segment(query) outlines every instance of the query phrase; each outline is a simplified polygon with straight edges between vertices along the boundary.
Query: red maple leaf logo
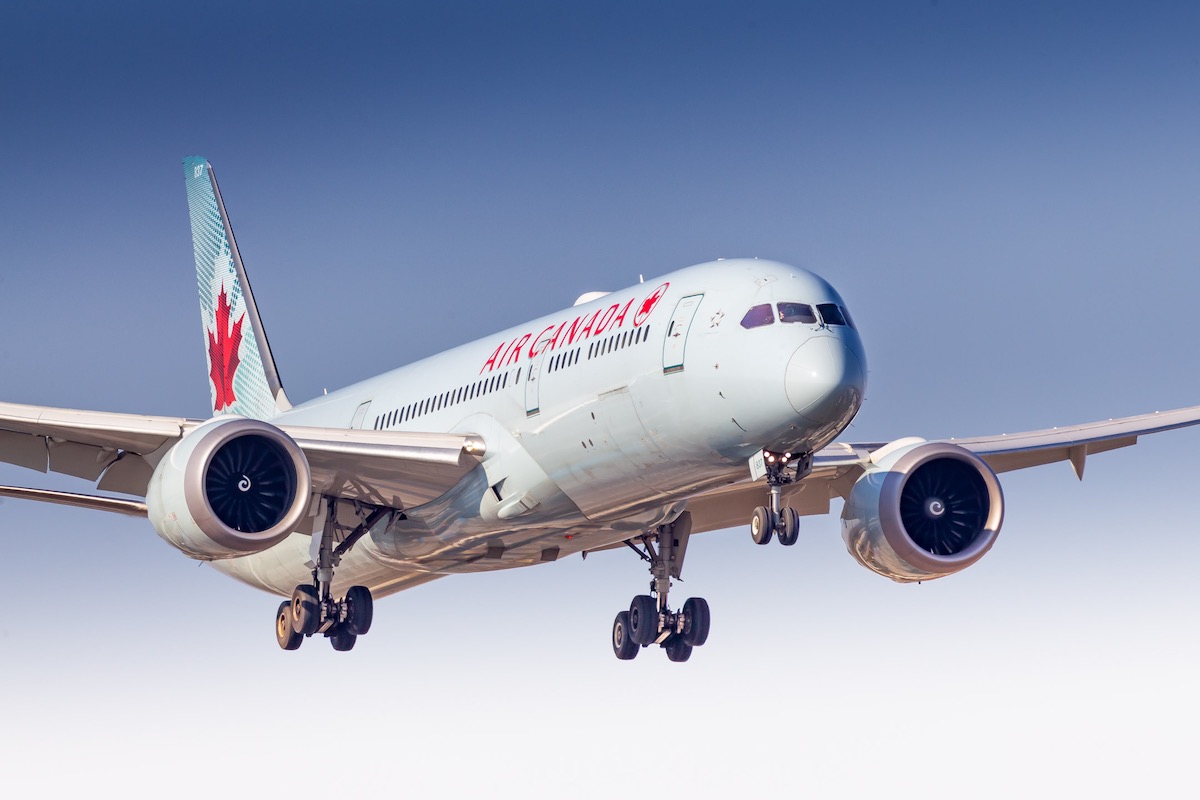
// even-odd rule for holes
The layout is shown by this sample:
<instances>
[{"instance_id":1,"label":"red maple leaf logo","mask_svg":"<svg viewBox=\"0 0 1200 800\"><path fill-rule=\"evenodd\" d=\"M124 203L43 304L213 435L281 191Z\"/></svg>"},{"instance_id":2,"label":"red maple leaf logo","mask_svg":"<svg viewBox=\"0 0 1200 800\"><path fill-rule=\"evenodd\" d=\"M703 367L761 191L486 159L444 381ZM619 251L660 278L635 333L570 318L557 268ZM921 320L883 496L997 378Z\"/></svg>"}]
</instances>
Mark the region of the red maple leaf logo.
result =
<instances>
[{"instance_id":1,"label":"red maple leaf logo","mask_svg":"<svg viewBox=\"0 0 1200 800\"><path fill-rule=\"evenodd\" d=\"M640 326L647 319L664 295L670 283L664 283L656 288L652 294L645 298L635 314L633 322L634 326Z\"/></svg>"},{"instance_id":2,"label":"red maple leaf logo","mask_svg":"<svg viewBox=\"0 0 1200 800\"><path fill-rule=\"evenodd\" d=\"M242 335L241 330L245 313L230 327L231 309L223 283L217 299L217 306L215 316L215 331L207 331L210 375L214 389L214 413L232 405L237 399L234 393L233 379L240 362L238 355Z\"/></svg>"}]
</instances>

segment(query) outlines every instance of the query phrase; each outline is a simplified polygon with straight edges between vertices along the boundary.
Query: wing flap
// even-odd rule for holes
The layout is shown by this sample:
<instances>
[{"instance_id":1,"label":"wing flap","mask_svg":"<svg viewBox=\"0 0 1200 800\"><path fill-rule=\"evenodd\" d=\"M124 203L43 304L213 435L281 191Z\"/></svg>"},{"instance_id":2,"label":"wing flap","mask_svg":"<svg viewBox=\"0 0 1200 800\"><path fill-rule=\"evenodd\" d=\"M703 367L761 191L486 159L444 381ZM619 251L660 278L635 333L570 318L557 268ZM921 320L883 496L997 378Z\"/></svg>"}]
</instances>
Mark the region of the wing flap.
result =
<instances>
[{"instance_id":1,"label":"wing flap","mask_svg":"<svg viewBox=\"0 0 1200 800\"><path fill-rule=\"evenodd\" d=\"M152 476L153 469L145 459L135 453L123 452L105 471L96 489L138 496L145 496L149 482Z\"/></svg>"},{"instance_id":2,"label":"wing flap","mask_svg":"<svg viewBox=\"0 0 1200 800\"><path fill-rule=\"evenodd\" d=\"M49 458L49 471L73 476L92 481L97 480L108 466L116 460L118 453L114 449L49 438L48 442Z\"/></svg>"},{"instance_id":3,"label":"wing flap","mask_svg":"<svg viewBox=\"0 0 1200 800\"><path fill-rule=\"evenodd\" d=\"M43 437L30 434L0 430L0 461L45 473L48 467L47 440Z\"/></svg>"}]
</instances>

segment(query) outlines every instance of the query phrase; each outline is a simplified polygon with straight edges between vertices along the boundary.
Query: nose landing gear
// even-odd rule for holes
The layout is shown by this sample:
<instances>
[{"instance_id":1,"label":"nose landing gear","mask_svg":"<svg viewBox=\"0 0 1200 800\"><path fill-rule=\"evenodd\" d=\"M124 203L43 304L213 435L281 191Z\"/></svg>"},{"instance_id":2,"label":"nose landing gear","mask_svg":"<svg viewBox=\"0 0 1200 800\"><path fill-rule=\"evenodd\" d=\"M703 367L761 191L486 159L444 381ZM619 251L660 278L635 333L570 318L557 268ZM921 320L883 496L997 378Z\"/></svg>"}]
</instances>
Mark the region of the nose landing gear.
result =
<instances>
[{"instance_id":1,"label":"nose landing gear","mask_svg":"<svg viewBox=\"0 0 1200 800\"><path fill-rule=\"evenodd\" d=\"M612 627L612 646L617 659L632 660L643 647L656 644L665 649L670 660L676 662L688 661L694 647L702 646L708 639L710 623L709 606L703 598L689 598L680 611L672 611L667 600L672 578L679 579L691 529L691 515L685 511L673 523L659 527L655 533L640 536L641 549L630 540L624 543L649 562L652 578L649 595L640 595L634 598L629 609L617 614Z\"/></svg>"},{"instance_id":2,"label":"nose landing gear","mask_svg":"<svg viewBox=\"0 0 1200 800\"><path fill-rule=\"evenodd\" d=\"M799 514L792 508L782 504L782 487L801 480L812 471L812 454L801 454L795 461L792 468L792 454L765 451L751 460L752 475L761 470L766 476L769 492L769 505L755 508L751 520L751 537L756 544L767 545L775 535L783 546L793 546L799 539ZM789 468L794 473L789 475Z\"/></svg>"}]
</instances>

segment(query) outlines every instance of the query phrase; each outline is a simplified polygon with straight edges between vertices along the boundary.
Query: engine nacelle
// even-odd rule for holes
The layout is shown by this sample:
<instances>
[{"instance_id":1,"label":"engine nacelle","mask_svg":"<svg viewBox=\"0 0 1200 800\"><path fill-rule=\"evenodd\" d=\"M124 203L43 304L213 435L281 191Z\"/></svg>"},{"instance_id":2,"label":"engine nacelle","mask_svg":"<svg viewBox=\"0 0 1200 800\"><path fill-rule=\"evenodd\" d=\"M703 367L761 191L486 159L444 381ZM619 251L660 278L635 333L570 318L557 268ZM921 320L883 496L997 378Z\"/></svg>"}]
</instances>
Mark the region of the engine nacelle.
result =
<instances>
[{"instance_id":1,"label":"engine nacelle","mask_svg":"<svg viewBox=\"0 0 1200 800\"><path fill-rule=\"evenodd\" d=\"M955 444L913 440L896 442L880 450L863 476L855 484L842 512L843 536L851 556L873 571L902 583L929 580L956 573L979 560L995 543L1003 519L1003 498L999 481L989 466L974 454Z\"/></svg>"},{"instance_id":2,"label":"engine nacelle","mask_svg":"<svg viewBox=\"0 0 1200 800\"><path fill-rule=\"evenodd\" d=\"M303 451L284 431L265 422L234 416L217 417L191 431L166 454L153 473L146 497L149 519L160 537L190 556L204 561L227 558L263 551L286 538L305 517L310 499L311 471Z\"/></svg>"}]
</instances>

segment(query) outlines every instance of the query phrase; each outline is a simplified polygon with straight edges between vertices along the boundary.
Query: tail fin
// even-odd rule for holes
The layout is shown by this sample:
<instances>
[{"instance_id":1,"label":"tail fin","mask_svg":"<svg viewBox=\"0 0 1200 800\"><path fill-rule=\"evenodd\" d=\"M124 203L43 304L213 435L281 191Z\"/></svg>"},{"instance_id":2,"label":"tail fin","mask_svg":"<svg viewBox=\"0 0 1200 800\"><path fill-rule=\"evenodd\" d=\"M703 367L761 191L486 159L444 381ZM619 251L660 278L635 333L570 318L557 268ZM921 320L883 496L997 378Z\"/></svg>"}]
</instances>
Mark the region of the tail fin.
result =
<instances>
[{"instance_id":1,"label":"tail fin","mask_svg":"<svg viewBox=\"0 0 1200 800\"><path fill-rule=\"evenodd\" d=\"M204 325L213 414L230 413L267 421L291 407L282 386L214 175L206 159L195 156L183 159L197 274L202 321Z\"/></svg>"}]
</instances>

